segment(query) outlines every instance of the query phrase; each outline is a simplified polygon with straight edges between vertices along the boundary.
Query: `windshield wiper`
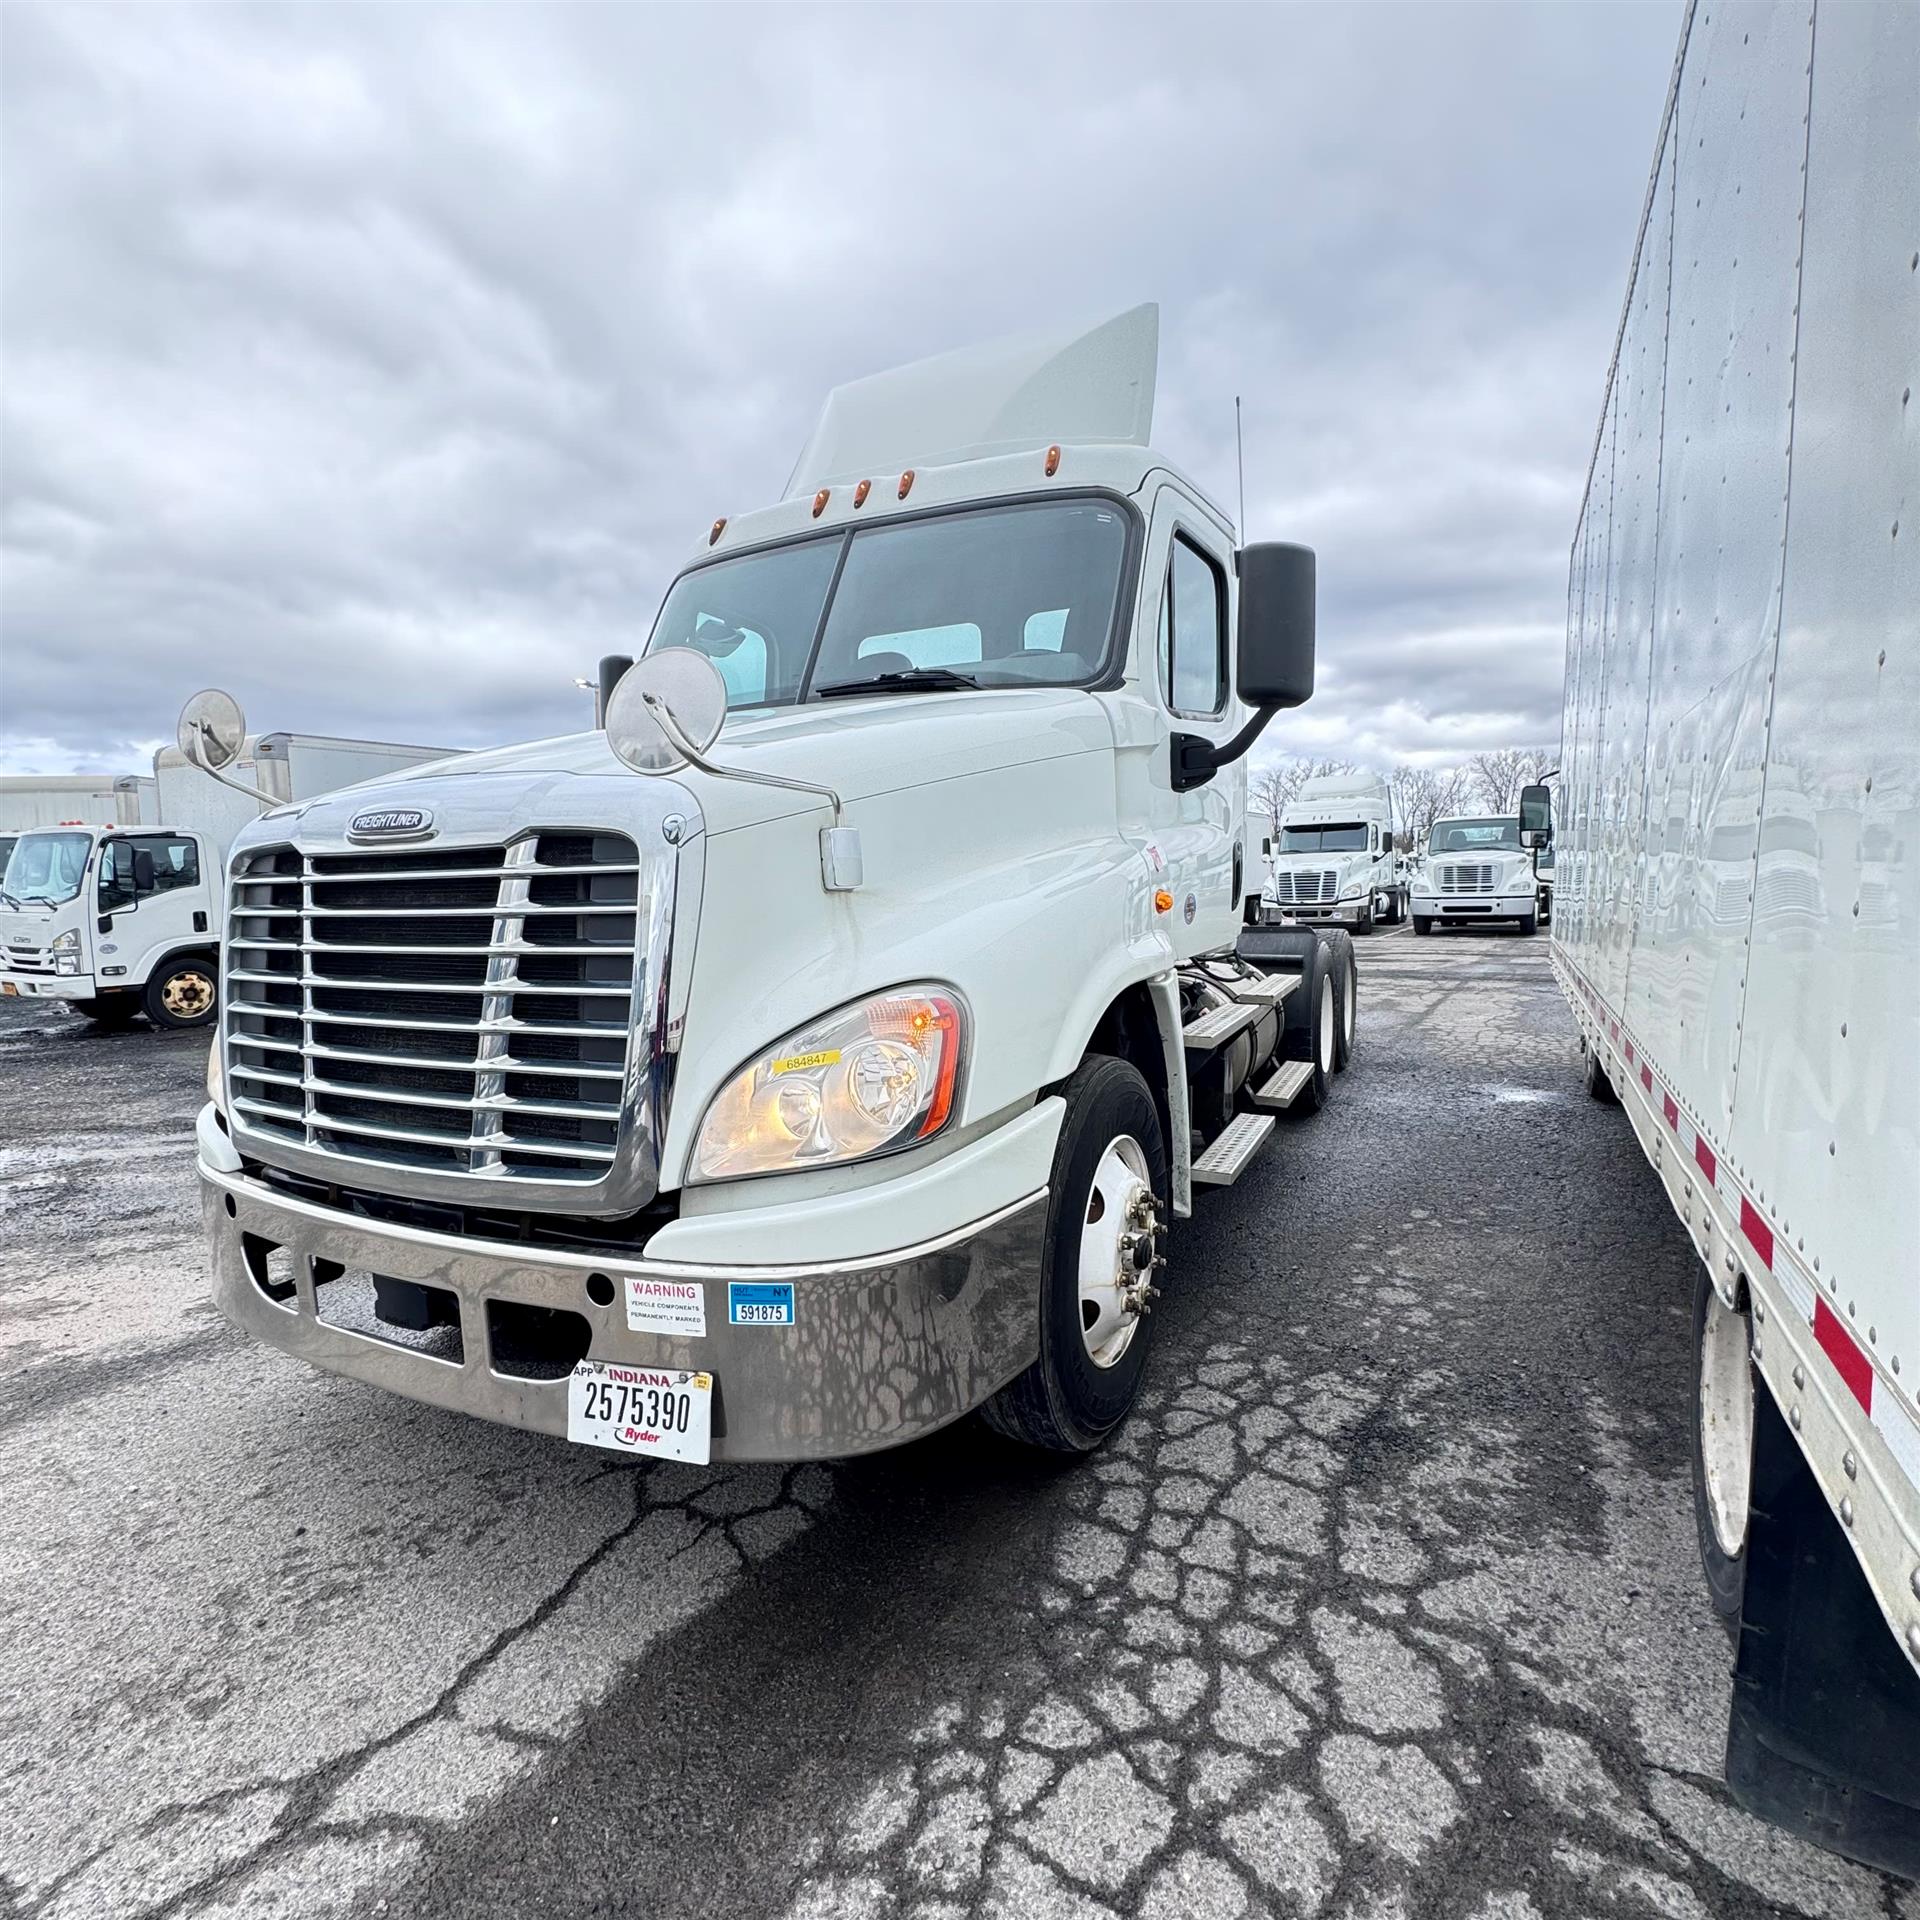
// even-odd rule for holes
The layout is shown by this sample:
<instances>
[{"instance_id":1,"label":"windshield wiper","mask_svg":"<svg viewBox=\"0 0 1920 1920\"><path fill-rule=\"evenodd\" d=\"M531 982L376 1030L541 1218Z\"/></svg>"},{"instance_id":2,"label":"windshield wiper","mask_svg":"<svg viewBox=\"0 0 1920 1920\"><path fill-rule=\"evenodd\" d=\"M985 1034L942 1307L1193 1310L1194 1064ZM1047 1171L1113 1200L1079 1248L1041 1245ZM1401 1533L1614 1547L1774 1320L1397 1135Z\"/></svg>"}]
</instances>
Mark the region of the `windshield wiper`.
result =
<instances>
[{"instance_id":1,"label":"windshield wiper","mask_svg":"<svg viewBox=\"0 0 1920 1920\"><path fill-rule=\"evenodd\" d=\"M830 683L812 689L821 698L841 697L871 692L978 690L979 682L971 676L946 667L917 667L911 669L886 672L867 679Z\"/></svg>"}]
</instances>

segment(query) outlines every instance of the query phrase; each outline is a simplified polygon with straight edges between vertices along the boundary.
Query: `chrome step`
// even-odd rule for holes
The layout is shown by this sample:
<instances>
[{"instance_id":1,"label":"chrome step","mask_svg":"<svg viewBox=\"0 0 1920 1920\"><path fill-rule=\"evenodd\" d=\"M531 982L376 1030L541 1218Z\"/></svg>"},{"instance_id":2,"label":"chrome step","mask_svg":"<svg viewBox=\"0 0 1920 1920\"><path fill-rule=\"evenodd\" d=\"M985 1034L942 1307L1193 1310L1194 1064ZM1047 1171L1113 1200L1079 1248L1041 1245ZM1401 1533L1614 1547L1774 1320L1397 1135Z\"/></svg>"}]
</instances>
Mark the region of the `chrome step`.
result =
<instances>
[{"instance_id":1,"label":"chrome step","mask_svg":"<svg viewBox=\"0 0 1920 1920\"><path fill-rule=\"evenodd\" d=\"M1302 976L1294 973L1267 973L1227 982L1217 982L1238 1001L1264 1008L1278 1006L1299 984Z\"/></svg>"},{"instance_id":2,"label":"chrome step","mask_svg":"<svg viewBox=\"0 0 1920 1920\"><path fill-rule=\"evenodd\" d=\"M1192 1164L1191 1177L1195 1185L1226 1186L1232 1185L1264 1144L1276 1123L1269 1114L1243 1113L1236 1116Z\"/></svg>"},{"instance_id":3,"label":"chrome step","mask_svg":"<svg viewBox=\"0 0 1920 1920\"><path fill-rule=\"evenodd\" d=\"M1314 1066L1309 1061L1292 1061L1282 1064L1250 1098L1252 1106L1270 1113L1283 1111L1290 1107L1311 1080Z\"/></svg>"},{"instance_id":4,"label":"chrome step","mask_svg":"<svg viewBox=\"0 0 1920 1920\"><path fill-rule=\"evenodd\" d=\"M1255 1023L1260 1014L1260 1007L1236 1001L1228 1001L1187 1023L1183 1030L1183 1043L1187 1049L1205 1052L1214 1050Z\"/></svg>"}]
</instances>

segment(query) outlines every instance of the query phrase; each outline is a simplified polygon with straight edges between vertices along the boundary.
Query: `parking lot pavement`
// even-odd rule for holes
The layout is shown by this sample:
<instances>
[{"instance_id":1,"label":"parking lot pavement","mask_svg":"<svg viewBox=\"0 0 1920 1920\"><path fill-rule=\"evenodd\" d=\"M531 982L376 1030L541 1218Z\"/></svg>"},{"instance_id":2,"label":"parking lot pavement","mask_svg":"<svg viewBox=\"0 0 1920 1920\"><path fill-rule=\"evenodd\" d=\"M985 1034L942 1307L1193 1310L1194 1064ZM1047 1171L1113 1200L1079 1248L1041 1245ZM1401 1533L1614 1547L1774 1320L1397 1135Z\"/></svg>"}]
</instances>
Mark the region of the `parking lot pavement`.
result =
<instances>
[{"instance_id":1,"label":"parking lot pavement","mask_svg":"<svg viewBox=\"0 0 1920 1920\"><path fill-rule=\"evenodd\" d=\"M241 1341L206 1303L189 1160L205 1043L137 1031L102 1037L50 1009L0 1008L0 1486L0 1909L28 1914L1051 1915L1795 1915L1920 1920L1920 1894L1778 1836L1735 1810L1718 1780L1730 1657L1697 1582L1687 1476L1689 1252L1617 1112L1588 1103L1542 940L1478 931L1362 941L1362 1040L1332 1100L1177 1233L1144 1412L1090 1463L1036 1460L966 1424L913 1449L829 1469L647 1468L385 1398Z\"/></svg>"}]
</instances>

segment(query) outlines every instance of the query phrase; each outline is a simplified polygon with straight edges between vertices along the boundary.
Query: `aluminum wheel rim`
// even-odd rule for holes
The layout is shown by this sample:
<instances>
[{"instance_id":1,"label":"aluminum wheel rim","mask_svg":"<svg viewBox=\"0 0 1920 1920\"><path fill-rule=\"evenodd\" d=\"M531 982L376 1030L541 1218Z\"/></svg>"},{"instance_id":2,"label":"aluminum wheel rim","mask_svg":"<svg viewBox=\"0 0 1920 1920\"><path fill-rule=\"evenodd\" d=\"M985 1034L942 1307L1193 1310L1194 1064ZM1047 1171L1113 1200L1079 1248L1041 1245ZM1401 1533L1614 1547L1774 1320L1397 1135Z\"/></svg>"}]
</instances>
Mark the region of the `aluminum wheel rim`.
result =
<instances>
[{"instance_id":1,"label":"aluminum wheel rim","mask_svg":"<svg viewBox=\"0 0 1920 1920\"><path fill-rule=\"evenodd\" d=\"M1333 986L1330 978L1323 978L1317 1021L1317 1050L1320 1069L1324 1075L1333 1071L1335 1021Z\"/></svg>"},{"instance_id":2,"label":"aluminum wheel rim","mask_svg":"<svg viewBox=\"0 0 1920 1920\"><path fill-rule=\"evenodd\" d=\"M185 971L172 976L163 984L160 997L163 1008L169 1013L179 1018L193 1018L207 1011L212 1001L212 985L206 974L196 971Z\"/></svg>"},{"instance_id":3,"label":"aluminum wheel rim","mask_svg":"<svg viewBox=\"0 0 1920 1920\"><path fill-rule=\"evenodd\" d=\"M1143 1200L1151 1207L1153 1192L1143 1149L1131 1135L1113 1138L1096 1165L1081 1230L1078 1264L1078 1291L1081 1334L1090 1360L1097 1368L1112 1368L1126 1354L1139 1325L1141 1289L1152 1273L1136 1267L1127 1240L1142 1229L1133 1223Z\"/></svg>"},{"instance_id":4,"label":"aluminum wheel rim","mask_svg":"<svg viewBox=\"0 0 1920 1920\"><path fill-rule=\"evenodd\" d=\"M1754 1417L1754 1397L1750 1362L1750 1329L1746 1313L1728 1309L1716 1294L1711 1295L1700 1336L1698 1413L1702 1463L1711 1525L1720 1550L1729 1558L1738 1557L1745 1545L1751 1489L1751 1463Z\"/></svg>"}]
</instances>

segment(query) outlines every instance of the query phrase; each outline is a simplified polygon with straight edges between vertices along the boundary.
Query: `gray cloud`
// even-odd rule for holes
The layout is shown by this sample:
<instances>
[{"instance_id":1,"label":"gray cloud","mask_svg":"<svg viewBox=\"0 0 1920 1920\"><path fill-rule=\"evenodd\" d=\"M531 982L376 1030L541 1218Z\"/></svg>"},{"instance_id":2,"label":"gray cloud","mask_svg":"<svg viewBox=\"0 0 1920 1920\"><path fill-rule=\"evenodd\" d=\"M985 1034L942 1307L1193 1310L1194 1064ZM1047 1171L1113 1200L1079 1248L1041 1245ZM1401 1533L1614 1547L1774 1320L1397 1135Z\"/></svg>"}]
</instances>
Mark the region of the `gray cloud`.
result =
<instances>
[{"instance_id":1,"label":"gray cloud","mask_svg":"<svg viewBox=\"0 0 1920 1920\"><path fill-rule=\"evenodd\" d=\"M827 385L944 346L1157 298L1163 305L1158 442L1225 501L1234 495L1232 394L1245 396L1249 530L1312 541L1322 554L1322 691L1276 744L1382 761L1556 736L1566 557L1678 15L1666 6L1068 9L28 8L7 8L0 99L5 385L0 407L0 764L11 770L135 765L194 686L231 684L257 724L464 744L563 730L585 717L571 677L642 637L662 588L710 520L775 496Z\"/></svg>"}]
</instances>

